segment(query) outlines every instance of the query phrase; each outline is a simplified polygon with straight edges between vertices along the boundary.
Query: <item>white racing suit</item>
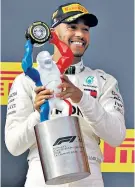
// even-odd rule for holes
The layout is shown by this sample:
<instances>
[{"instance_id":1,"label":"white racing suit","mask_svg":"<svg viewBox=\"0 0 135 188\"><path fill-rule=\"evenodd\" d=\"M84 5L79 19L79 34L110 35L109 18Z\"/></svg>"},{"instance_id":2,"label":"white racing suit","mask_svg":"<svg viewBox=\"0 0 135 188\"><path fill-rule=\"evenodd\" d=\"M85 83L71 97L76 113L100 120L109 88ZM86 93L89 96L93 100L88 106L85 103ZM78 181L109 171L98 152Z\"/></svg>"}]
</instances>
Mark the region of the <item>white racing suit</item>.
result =
<instances>
[{"instance_id":1,"label":"white racing suit","mask_svg":"<svg viewBox=\"0 0 135 188\"><path fill-rule=\"evenodd\" d=\"M100 148L100 138L112 146L115 147L121 144L125 137L126 131L124 117L124 110L123 101L118 88L118 84L116 79L110 75L105 73L101 70L93 70L83 65L83 60L75 65L70 67L67 75L73 84L75 85L83 91L83 95L80 102L76 104L72 102L73 108L72 116L79 116L83 117L83 121L81 123L81 128L84 139L87 154L91 172L91 175L81 180L73 182L68 184L58 185L58 187L63 186L79 187L80 186L84 187L86 186L91 187L97 186L99 187L104 186L100 169L100 163L104 160ZM9 151L12 155L16 156L20 155L29 149L28 161L29 167L26 181L25 186L33 187L38 186L46 186L44 180L35 137L34 127L40 120L40 116L38 112L34 109L34 104L35 94L34 90L36 86L33 81L22 73L21 75L17 76L14 82L10 91L7 110L7 115L5 131L5 142L7 147ZM52 114L52 117L59 116L60 113L56 108Z\"/></svg>"}]
</instances>

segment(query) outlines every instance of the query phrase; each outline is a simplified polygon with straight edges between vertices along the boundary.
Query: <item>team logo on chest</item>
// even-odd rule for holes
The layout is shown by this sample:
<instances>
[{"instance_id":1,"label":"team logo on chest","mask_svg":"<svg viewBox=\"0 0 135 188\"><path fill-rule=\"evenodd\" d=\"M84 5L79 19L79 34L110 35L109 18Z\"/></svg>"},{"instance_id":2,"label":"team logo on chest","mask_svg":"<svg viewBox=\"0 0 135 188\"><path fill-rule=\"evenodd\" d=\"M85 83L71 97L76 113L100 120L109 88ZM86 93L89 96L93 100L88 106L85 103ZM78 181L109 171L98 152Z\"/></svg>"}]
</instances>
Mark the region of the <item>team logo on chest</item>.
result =
<instances>
[{"instance_id":1,"label":"team logo on chest","mask_svg":"<svg viewBox=\"0 0 135 188\"><path fill-rule=\"evenodd\" d=\"M90 88L97 88L97 85L95 85L95 77L93 76L88 76L85 80L83 84L83 87Z\"/></svg>"},{"instance_id":2,"label":"team logo on chest","mask_svg":"<svg viewBox=\"0 0 135 188\"><path fill-rule=\"evenodd\" d=\"M89 76L90 77L87 77L85 82L87 83L85 84L91 85L92 84L94 80L94 76Z\"/></svg>"}]
</instances>

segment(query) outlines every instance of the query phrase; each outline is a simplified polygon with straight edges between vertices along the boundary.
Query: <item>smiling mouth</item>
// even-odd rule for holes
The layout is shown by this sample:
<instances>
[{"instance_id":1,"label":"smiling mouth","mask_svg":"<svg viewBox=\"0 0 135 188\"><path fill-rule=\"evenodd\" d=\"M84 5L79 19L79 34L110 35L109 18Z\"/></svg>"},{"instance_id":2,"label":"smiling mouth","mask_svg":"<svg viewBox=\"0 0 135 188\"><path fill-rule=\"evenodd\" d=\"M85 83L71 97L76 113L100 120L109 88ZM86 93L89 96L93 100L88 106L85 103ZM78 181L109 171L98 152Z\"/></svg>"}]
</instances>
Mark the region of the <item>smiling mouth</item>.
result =
<instances>
[{"instance_id":1,"label":"smiling mouth","mask_svg":"<svg viewBox=\"0 0 135 188\"><path fill-rule=\"evenodd\" d=\"M75 46L81 47L85 47L85 43L83 42L78 41L74 41L70 40L70 42L69 40L70 44L77 45Z\"/></svg>"}]
</instances>

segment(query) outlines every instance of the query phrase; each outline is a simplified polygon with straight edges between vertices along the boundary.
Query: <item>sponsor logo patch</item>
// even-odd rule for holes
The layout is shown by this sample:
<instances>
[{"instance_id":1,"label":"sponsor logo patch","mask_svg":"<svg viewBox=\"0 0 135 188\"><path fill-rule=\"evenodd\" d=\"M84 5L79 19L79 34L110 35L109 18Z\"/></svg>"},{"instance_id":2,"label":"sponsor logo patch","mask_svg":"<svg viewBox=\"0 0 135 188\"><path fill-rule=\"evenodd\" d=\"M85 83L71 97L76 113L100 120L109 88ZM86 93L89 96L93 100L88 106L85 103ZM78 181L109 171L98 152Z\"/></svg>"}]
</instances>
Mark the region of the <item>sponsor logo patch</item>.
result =
<instances>
[{"instance_id":1,"label":"sponsor logo patch","mask_svg":"<svg viewBox=\"0 0 135 188\"><path fill-rule=\"evenodd\" d=\"M89 76L88 78L87 76L86 83L86 84L91 85L93 83L94 79L94 77L93 76Z\"/></svg>"},{"instance_id":2,"label":"sponsor logo patch","mask_svg":"<svg viewBox=\"0 0 135 188\"><path fill-rule=\"evenodd\" d=\"M84 13L88 13L88 9L87 11L86 8L78 4L70 4L72 5L68 5L64 7L62 7L63 13L73 12L76 11L80 11Z\"/></svg>"},{"instance_id":3,"label":"sponsor logo patch","mask_svg":"<svg viewBox=\"0 0 135 188\"><path fill-rule=\"evenodd\" d=\"M95 98L97 98L97 91L96 90L88 89L85 88L84 91L89 91L91 96Z\"/></svg>"}]
</instances>

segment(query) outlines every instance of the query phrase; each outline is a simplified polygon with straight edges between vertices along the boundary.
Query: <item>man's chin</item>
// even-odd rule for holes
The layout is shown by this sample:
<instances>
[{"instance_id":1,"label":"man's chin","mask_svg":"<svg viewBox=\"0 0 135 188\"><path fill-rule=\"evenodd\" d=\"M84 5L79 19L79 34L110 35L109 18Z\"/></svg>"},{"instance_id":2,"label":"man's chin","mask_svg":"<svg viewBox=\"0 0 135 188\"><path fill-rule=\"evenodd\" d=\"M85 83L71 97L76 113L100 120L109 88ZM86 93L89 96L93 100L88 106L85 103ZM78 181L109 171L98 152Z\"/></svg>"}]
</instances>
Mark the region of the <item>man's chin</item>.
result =
<instances>
[{"instance_id":1,"label":"man's chin","mask_svg":"<svg viewBox=\"0 0 135 188\"><path fill-rule=\"evenodd\" d=\"M84 54L89 45L85 46L84 50L83 50L77 49L79 50L72 48L71 49L73 53L74 57L82 57Z\"/></svg>"},{"instance_id":2,"label":"man's chin","mask_svg":"<svg viewBox=\"0 0 135 188\"><path fill-rule=\"evenodd\" d=\"M82 57L84 55L79 53L74 53L74 57Z\"/></svg>"},{"instance_id":3,"label":"man's chin","mask_svg":"<svg viewBox=\"0 0 135 188\"><path fill-rule=\"evenodd\" d=\"M75 58L76 57L82 57L83 56L85 51L86 51L87 47L84 51L78 51L80 50L76 51L72 51Z\"/></svg>"}]
</instances>

